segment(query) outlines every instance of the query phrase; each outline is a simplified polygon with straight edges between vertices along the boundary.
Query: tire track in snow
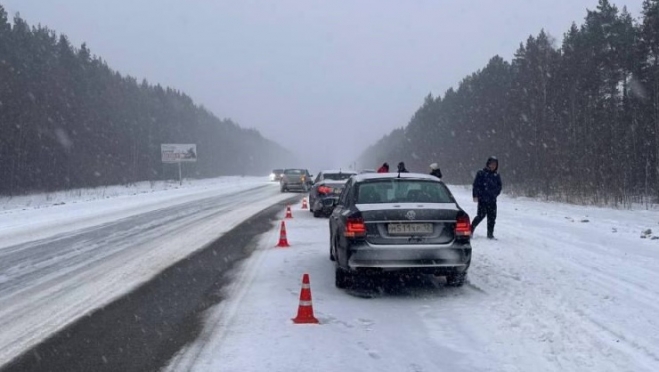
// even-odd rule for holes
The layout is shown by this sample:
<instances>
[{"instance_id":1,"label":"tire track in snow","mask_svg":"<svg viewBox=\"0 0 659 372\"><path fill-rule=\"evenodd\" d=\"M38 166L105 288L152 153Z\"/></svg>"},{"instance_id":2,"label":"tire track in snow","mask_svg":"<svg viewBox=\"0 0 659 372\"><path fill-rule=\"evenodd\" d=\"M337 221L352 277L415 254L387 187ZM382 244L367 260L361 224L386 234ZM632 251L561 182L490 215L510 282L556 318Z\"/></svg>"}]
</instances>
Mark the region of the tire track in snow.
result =
<instances>
[{"instance_id":1,"label":"tire track in snow","mask_svg":"<svg viewBox=\"0 0 659 372\"><path fill-rule=\"evenodd\" d=\"M641 344L625 345L612 333L597 325L602 323L597 316L616 320L612 327L623 327L619 334L631 332L623 324L629 324L629 319L640 315L654 330L656 326L651 315L659 313L656 302L649 300L653 297L651 291L646 291L632 279L628 280L624 273L603 273L595 266L589 264L587 247L594 243L562 240L562 236L549 235L542 231L531 231L527 225L508 232L507 236L514 237L512 245L507 239L484 244L485 249L475 246L475 251L481 251L474 258L475 266L470 274L479 287L483 288L495 298L504 298L494 308L499 314L500 327L503 333L515 329L520 338L545 345L547 359L553 362L559 370L575 364L585 369L593 368L596 361L609 360L611 365L597 365L598 370L623 371L653 370L650 366L657 363L656 355L647 352L650 348ZM615 293L624 300L624 304L608 303L602 292ZM569 250L569 254L563 254L550 247L564 247ZM645 345L657 343L653 336L646 337ZM514 313L507 302L517 305ZM611 310L611 306L619 306L617 311ZM623 314L611 317L612 312ZM628 309L638 309L632 312Z\"/></svg>"},{"instance_id":2,"label":"tire track in snow","mask_svg":"<svg viewBox=\"0 0 659 372\"><path fill-rule=\"evenodd\" d=\"M0 299L8 301L14 296L22 295L22 292L46 282L51 282L59 277L66 277L81 270L87 270L87 266L104 260L163 234L176 222L179 230L206 218L229 212L231 207L236 204L236 197L251 197L262 193L262 188L199 200L122 219L117 221L38 241L23 244L2 250L0 257L0 271L9 274L0 288Z\"/></svg>"}]
</instances>

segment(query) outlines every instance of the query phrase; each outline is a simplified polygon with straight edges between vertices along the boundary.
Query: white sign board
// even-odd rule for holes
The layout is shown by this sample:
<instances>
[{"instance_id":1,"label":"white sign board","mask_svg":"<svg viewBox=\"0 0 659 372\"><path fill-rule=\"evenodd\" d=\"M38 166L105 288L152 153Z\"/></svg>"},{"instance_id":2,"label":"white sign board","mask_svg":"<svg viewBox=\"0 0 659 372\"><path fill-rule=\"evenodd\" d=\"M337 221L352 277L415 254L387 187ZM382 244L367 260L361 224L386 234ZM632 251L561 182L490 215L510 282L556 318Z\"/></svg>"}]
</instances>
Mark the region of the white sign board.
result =
<instances>
[{"instance_id":1,"label":"white sign board","mask_svg":"<svg viewBox=\"0 0 659 372\"><path fill-rule=\"evenodd\" d=\"M196 144L161 144L161 150L162 162L167 163L193 162L197 162L197 153Z\"/></svg>"}]
</instances>

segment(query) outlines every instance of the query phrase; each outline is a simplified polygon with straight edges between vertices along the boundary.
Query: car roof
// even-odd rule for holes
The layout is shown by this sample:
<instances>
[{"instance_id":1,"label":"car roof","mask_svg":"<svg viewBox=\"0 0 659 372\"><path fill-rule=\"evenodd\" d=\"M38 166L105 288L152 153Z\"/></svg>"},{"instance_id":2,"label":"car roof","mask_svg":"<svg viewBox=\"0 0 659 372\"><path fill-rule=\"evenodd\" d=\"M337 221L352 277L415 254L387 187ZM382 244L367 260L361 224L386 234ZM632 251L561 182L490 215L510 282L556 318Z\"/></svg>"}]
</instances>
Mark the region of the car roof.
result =
<instances>
[{"instance_id":1,"label":"car roof","mask_svg":"<svg viewBox=\"0 0 659 372\"><path fill-rule=\"evenodd\" d=\"M403 173L391 172L389 173L365 173L353 176L354 182L361 182L370 180L387 179L398 179L396 178L406 179L427 180L432 181L441 182L438 178L432 175L421 173Z\"/></svg>"},{"instance_id":2,"label":"car roof","mask_svg":"<svg viewBox=\"0 0 659 372\"><path fill-rule=\"evenodd\" d=\"M334 173L339 174L337 173L350 174L357 174L357 172L355 171L349 170L331 169L329 170L325 170L319 171L324 174L331 173L329 174Z\"/></svg>"}]
</instances>

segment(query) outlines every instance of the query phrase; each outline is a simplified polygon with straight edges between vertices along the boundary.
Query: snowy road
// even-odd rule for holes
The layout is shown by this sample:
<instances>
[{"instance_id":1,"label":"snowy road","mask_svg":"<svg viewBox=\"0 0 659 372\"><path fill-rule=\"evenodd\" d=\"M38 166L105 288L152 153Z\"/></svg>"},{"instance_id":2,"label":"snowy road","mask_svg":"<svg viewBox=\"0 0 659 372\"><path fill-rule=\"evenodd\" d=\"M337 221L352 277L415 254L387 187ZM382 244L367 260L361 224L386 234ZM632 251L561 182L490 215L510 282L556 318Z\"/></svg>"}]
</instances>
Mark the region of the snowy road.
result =
<instances>
[{"instance_id":1,"label":"snowy road","mask_svg":"<svg viewBox=\"0 0 659 372\"><path fill-rule=\"evenodd\" d=\"M640 210L635 211L575 206L501 197L496 234L500 240L490 241L483 238L483 225L478 229L473 243L474 255L467 285L458 289L444 287L442 279L424 278L400 284L382 283L374 290L364 288L345 291L334 288L332 263L328 259L327 219L315 219L306 211L294 210L294 219L287 222L289 240L293 247L286 249L273 249L278 237L278 228L263 236L261 246L236 274L235 283L226 290L229 299L207 313L206 327L199 339L180 353L169 366L169 371L291 371L295 370L344 371L658 371L659 365L659 243L647 229L659 227L659 212ZM296 315L302 273L310 273L314 309L320 325L295 325L289 320ZM467 188L451 187L460 203L472 215L476 211Z\"/></svg>"},{"instance_id":2,"label":"snowy road","mask_svg":"<svg viewBox=\"0 0 659 372\"><path fill-rule=\"evenodd\" d=\"M258 180L207 188L169 191L150 195L137 195L77 204L70 204L44 209L5 212L0 217L0 349L0 366L20 353L78 318L136 287L167 267L206 245L251 216L292 195L280 194L277 186Z\"/></svg>"}]
</instances>

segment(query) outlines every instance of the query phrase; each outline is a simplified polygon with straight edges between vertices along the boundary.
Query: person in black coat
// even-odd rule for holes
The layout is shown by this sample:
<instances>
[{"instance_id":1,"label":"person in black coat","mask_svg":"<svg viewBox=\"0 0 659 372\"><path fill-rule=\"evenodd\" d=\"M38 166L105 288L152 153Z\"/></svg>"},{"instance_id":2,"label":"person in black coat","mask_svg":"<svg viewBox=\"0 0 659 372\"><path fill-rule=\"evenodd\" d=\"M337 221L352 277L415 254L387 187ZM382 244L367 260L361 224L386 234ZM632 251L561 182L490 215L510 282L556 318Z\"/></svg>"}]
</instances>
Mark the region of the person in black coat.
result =
<instances>
[{"instance_id":1,"label":"person in black coat","mask_svg":"<svg viewBox=\"0 0 659 372\"><path fill-rule=\"evenodd\" d=\"M433 163L429 165L431 170L430 175L432 175L440 179L441 181L442 175L441 171L438 165L438 163Z\"/></svg>"},{"instance_id":2,"label":"person in black coat","mask_svg":"<svg viewBox=\"0 0 659 372\"><path fill-rule=\"evenodd\" d=\"M397 167L398 173L409 173L405 166L405 163L401 161L402 162L399 162Z\"/></svg>"},{"instance_id":3,"label":"person in black coat","mask_svg":"<svg viewBox=\"0 0 659 372\"><path fill-rule=\"evenodd\" d=\"M487 161L485 168L477 172L473 185L473 189L472 193L474 201L478 203L477 214L472 223L472 234L475 229L482 220L487 216L487 239L495 239L493 234L497 212L497 198L501 192L502 188L502 184L500 176L498 173L498 159L492 155Z\"/></svg>"}]
</instances>

